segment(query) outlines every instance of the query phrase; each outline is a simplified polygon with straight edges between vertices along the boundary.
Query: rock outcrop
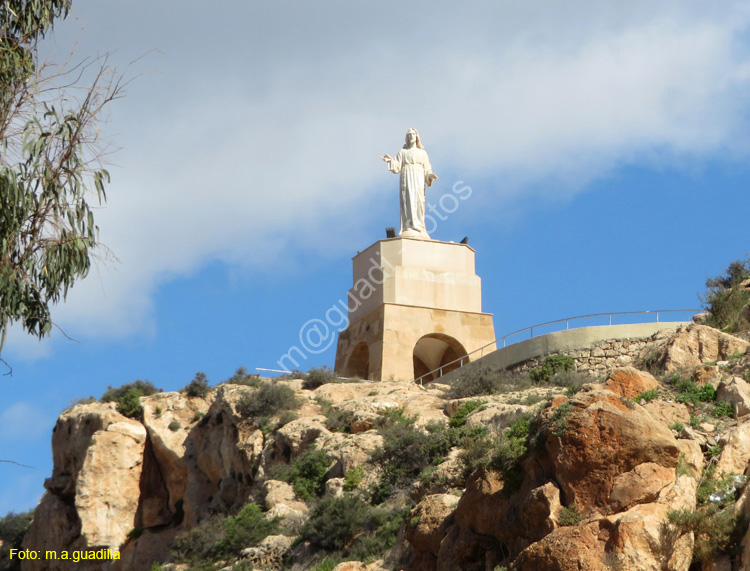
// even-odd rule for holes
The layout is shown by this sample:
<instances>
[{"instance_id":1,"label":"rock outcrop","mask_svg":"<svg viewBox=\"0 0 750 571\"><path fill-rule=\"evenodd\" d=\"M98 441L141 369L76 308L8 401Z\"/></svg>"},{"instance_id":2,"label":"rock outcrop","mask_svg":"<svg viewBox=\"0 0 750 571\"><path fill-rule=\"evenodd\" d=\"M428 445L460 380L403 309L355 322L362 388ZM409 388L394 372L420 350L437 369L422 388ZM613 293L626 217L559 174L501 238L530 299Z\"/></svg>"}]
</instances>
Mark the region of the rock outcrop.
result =
<instances>
[{"instance_id":1,"label":"rock outcrop","mask_svg":"<svg viewBox=\"0 0 750 571\"><path fill-rule=\"evenodd\" d=\"M537 445L523 461L523 480L516 484L493 472L477 474L471 479L456 509L437 529L421 531L421 537L443 537L439 548L432 542L419 541L414 543L418 556L412 569L423 569L428 552L435 561L433 569L490 568L499 563L514 561L522 569L606 569L606 562L621 563L623 569L671 569L687 571L692 555L692 538L675 537L675 545L667 544L662 529L668 509L694 508L696 480L687 476L677 478L674 472L683 450L669 428L640 405L629 403L627 399L659 386L651 375L629 368L614 371L603 385L588 385L572 399L557 398L539 419ZM420 505L413 514L429 509ZM577 518L581 525L571 525Z\"/></svg>"},{"instance_id":2,"label":"rock outcrop","mask_svg":"<svg viewBox=\"0 0 750 571\"><path fill-rule=\"evenodd\" d=\"M63 548L69 551L108 548L117 549L136 525L136 518L141 494L140 487L147 437L145 426L117 413L114 404L76 405L62 414L53 429L53 451L54 467L52 476L45 481L46 492L37 509L32 527L25 537L24 545L36 550L58 552ZM41 559L25 562L25 569L54 570L71 568L68 562ZM84 568L96 569L98 564L90 565L82 562Z\"/></svg>"},{"instance_id":3,"label":"rock outcrop","mask_svg":"<svg viewBox=\"0 0 750 571\"><path fill-rule=\"evenodd\" d=\"M730 355L747 354L750 342L722 332L707 325L691 324L679 328L674 335L665 338L655 345L645 348L642 353L642 359L649 361L654 365L669 372L697 367L706 363L726 360Z\"/></svg>"},{"instance_id":4,"label":"rock outcrop","mask_svg":"<svg viewBox=\"0 0 750 571\"><path fill-rule=\"evenodd\" d=\"M400 509L412 502L395 546L385 559L367 563L348 561L335 567L340 571L495 569L511 565L517 569L688 571L703 537L669 522L670 510L706 510L706 491L702 491L704 506L697 506L698 481L731 476L735 489L721 492L720 504L750 522L750 490L738 476L750 471L750 399L748 342L696 323L655 337L642 354L643 363L679 373L687 388L701 394L678 395L675 381L626 366L609 371L603 382L586 383L578 392L548 384L510 393L445 400L441 384L419 386L393 382L331 383L306 391L300 381L281 381L297 395L296 418L274 416L260 420L242 413L244 404L256 397L255 386L221 384L204 399L171 392L142 398L143 418L135 421L118 413L114 404L77 405L61 414L53 433L54 469L23 547L51 552L117 549L121 560L109 562L25 561L22 569L64 571L75 569L149 570L154 561L167 561L176 538L217 514L233 514L250 501L258 504L265 522L278 521L281 530L244 549L238 560L268 571L284 568L285 553L302 557L295 571L320 560L309 545L292 542L316 509L296 494L301 489L280 480L291 462L317 455L325 483L317 492L329 499L351 494L369 500L384 468L370 461L373 452L383 447L389 432L377 429L387 416L410 415L422 437L445 426L468 401L479 401L439 458L401 492ZM530 423L512 463L470 462L470 454L505 454L510 424ZM735 560L718 554L702 567L744 569L750 565L750 534L737 541ZM479 434L485 447L471 451L461 446ZM711 394L708 384L716 389L717 404L694 400Z\"/></svg>"}]
</instances>

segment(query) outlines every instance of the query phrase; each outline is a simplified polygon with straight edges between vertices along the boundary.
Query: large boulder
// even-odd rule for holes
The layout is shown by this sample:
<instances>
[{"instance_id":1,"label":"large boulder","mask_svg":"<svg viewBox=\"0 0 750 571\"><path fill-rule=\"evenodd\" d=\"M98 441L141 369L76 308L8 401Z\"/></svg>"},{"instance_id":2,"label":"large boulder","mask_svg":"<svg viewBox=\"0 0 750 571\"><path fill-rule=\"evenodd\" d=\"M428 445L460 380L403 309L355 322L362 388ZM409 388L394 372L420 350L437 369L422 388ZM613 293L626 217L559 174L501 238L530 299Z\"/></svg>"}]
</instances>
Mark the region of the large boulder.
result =
<instances>
[{"instance_id":1,"label":"large boulder","mask_svg":"<svg viewBox=\"0 0 750 571\"><path fill-rule=\"evenodd\" d=\"M657 381L650 373L638 370L632 367L623 367L612 371L603 385L603 387L617 395L631 399L641 394L650 390L655 389L659 386Z\"/></svg>"},{"instance_id":2,"label":"large boulder","mask_svg":"<svg viewBox=\"0 0 750 571\"><path fill-rule=\"evenodd\" d=\"M717 389L716 400L732 403L735 414L737 418L750 414L750 384L743 379L738 377L734 377L728 380L724 380L720 382Z\"/></svg>"},{"instance_id":3,"label":"large boulder","mask_svg":"<svg viewBox=\"0 0 750 571\"><path fill-rule=\"evenodd\" d=\"M723 473L739 475L744 474L750 462L750 420L746 420L737 426L732 428L727 435L723 438L724 444L722 451L716 466L716 472L719 474Z\"/></svg>"},{"instance_id":4,"label":"large boulder","mask_svg":"<svg viewBox=\"0 0 750 571\"><path fill-rule=\"evenodd\" d=\"M176 393L166 393L144 399L144 422L148 428L158 471L168 491L168 507L176 523L186 528L196 525L202 514L213 511L222 512L245 503L252 489L259 470L264 444L264 435L254 423L237 412L239 402L252 393L252 388L239 385L222 385L212 393L210 402ZM175 421L181 425L175 430L169 426Z\"/></svg>"},{"instance_id":5,"label":"large boulder","mask_svg":"<svg viewBox=\"0 0 750 571\"><path fill-rule=\"evenodd\" d=\"M547 422L545 447L554 466L557 481L560 485L568 505L575 504L583 513L594 512L606 514L619 510L624 497L613 501L611 494L618 478L642 464L648 463L674 471L679 459L680 449L674 436L668 427L652 418L640 405L628 405L612 392L590 386L567 403L562 403L545 411L544 416Z\"/></svg>"},{"instance_id":6,"label":"large boulder","mask_svg":"<svg viewBox=\"0 0 750 571\"><path fill-rule=\"evenodd\" d=\"M656 343L656 345L645 350L644 358L653 362L661 368L670 372L699 366L709 362L725 360L732 354L745 354L750 346L750 342L730 335L708 326L696 324L679 327L673 335Z\"/></svg>"},{"instance_id":7,"label":"large boulder","mask_svg":"<svg viewBox=\"0 0 750 571\"><path fill-rule=\"evenodd\" d=\"M640 571L688 571L692 560L693 534L681 534L666 524L669 509L694 509L697 483L692 477L681 476L677 480L663 488L655 501L636 505L626 511L595 520L584 521L581 525L556 528L551 533L522 551L514 563L521 569L538 569L568 571L580 570L603 571L611 569L636 569Z\"/></svg>"},{"instance_id":8,"label":"large boulder","mask_svg":"<svg viewBox=\"0 0 750 571\"><path fill-rule=\"evenodd\" d=\"M695 479L683 477L676 480L675 469L680 460L700 471L702 460L700 450L691 444L679 443L664 421L673 414L683 417L683 408L660 412L657 420L644 407L632 402L632 398L659 385L651 375L629 368L614 370L605 383L587 385L572 398L556 397L531 429L537 435L529 441L532 447L521 460L521 479L494 472L477 472L470 479L442 540L433 569L451 569L485 565L506 565L515 559L520 569L606 569L606 561L624 560L651 545L642 555L649 562L644 569L666 569L670 560L665 549L649 543L660 533L656 521L662 524L666 518L666 510L694 506ZM581 525L561 527L561 522L568 523L576 512L583 518ZM608 540L618 534L619 548ZM682 554L690 540L682 539ZM681 560L675 569L687 571Z\"/></svg>"},{"instance_id":9,"label":"large boulder","mask_svg":"<svg viewBox=\"0 0 750 571\"><path fill-rule=\"evenodd\" d=\"M515 562L516 566L521 569L552 571L606 571L604 547L600 541L601 530L598 522L593 522L586 525L559 528L542 539L532 544L519 554Z\"/></svg>"},{"instance_id":10,"label":"large boulder","mask_svg":"<svg viewBox=\"0 0 750 571\"><path fill-rule=\"evenodd\" d=\"M452 513L458 502L458 498L450 494L438 494L425 497L418 505L413 508L407 520L406 537L417 555L424 553L430 553L436 557L439 553L440 545L446 533L449 522L448 516Z\"/></svg>"},{"instance_id":11,"label":"large boulder","mask_svg":"<svg viewBox=\"0 0 750 571\"><path fill-rule=\"evenodd\" d=\"M24 548L35 550L69 551L108 548L117 550L126 539L128 533L137 526L137 515L140 497L140 484L147 433L142 424L119 414L112 403L106 404L97 403L89 405L77 405L61 414L53 431L53 474L45 483L47 491L38 508L29 531L24 539ZM72 568L68 561L25 560L22 567L29 570L48 569L53 571Z\"/></svg>"}]
</instances>

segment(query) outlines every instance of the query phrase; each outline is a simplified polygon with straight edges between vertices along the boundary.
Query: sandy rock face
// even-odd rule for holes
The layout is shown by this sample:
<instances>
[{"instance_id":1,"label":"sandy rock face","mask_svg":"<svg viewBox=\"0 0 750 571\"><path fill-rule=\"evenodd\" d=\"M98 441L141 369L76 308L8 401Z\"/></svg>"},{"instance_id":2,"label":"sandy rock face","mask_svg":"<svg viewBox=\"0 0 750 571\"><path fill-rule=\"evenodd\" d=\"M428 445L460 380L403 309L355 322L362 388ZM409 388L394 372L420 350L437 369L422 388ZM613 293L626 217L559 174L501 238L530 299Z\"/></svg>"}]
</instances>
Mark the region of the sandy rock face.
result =
<instances>
[{"instance_id":1,"label":"sandy rock face","mask_svg":"<svg viewBox=\"0 0 750 571\"><path fill-rule=\"evenodd\" d=\"M548 433L545 447L554 466L557 479L569 503L575 503L584 514L591 510L609 514L621 504L619 499L612 504L611 494L617 478L641 464L650 463L673 471L678 461L680 449L671 431L663 424L655 420L641 407L636 405L631 409L621 400L609 391L594 388L569 401L563 421L560 406L544 411L551 421L557 414L557 433ZM566 424L564 429L559 428L562 421Z\"/></svg>"},{"instance_id":2,"label":"sandy rock face","mask_svg":"<svg viewBox=\"0 0 750 571\"><path fill-rule=\"evenodd\" d=\"M53 433L54 461L53 475L45 483L47 490L29 532L24 540L24 548L39 550L80 550L90 548L106 548L117 549L125 540L128 532L135 527L140 496L140 482L146 438L145 428L138 422L127 418L116 412L114 404L78 405L63 413L58 420ZM24 569L66 569L67 563L37 560L25 562Z\"/></svg>"},{"instance_id":3,"label":"sandy rock face","mask_svg":"<svg viewBox=\"0 0 750 571\"><path fill-rule=\"evenodd\" d=\"M736 474L734 475L744 474L750 462L750 418L730 430L716 466L717 473Z\"/></svg>"},{"instance_id":4,"label":"sandy rock face","mask_svg":"<svg viewBox=\"0 0 750 571\"><path fill-rule=\"evenodd\" d=\"M668 426L677 423L688 424L690 420L690 412L685 404L680 403L668 402L661 400L656 400L642 404L644 409L656 420Z\"/></svg>"},{"instance_id":5,"label":"sandy rock face","mask_svg":"<svg viewBox=\"0 0 750 571\"><path fill-rule=\"evenodd\" d=\"M500 473L475 473L471 478L440 544L437 559L431 569L456 569L484 565L489 568L515 560L520 569L596 570L640 557L642 563L621 568L687 571L692 551L692 536L672 538L680 544L660 547L660 535L667 510L695 506L695 479L687 477L675 478L675 469L681 454L699 471L703 456L695 443L678 442L662 418L656 419L643 407L627 400L659 385L651 375L628 367L613 372L603 385L587 385L574 398L556 397L540 418L538 447L530 451L522 461L523 480L508 491ZM574 509L581 515L582 524L560 528L562 512ZM659 416L683 415L682 407L676 407L669 415L659 409ZM423 555L410 570L428 562Z\"/></svg>"},{"instance_id":6,"label":"sandy rock face","mask_svg":"<svg viewBox=\"0 0 750 571\"><path fill-rule=\"evenodd\" d=\"M750 346L749 342L704 325L691 324L687 326L678 328L676 333L664 340L656 347L649 350L650 355L660 367L670 372L685 368L693 368L709 362L723 360L735 353L745 354Z\"/></svg>"},{"instance_id":7,"label":"sandy rock face","mask_svg":"<svg viewBox=\"0 0 750 571\"><path fill-rule=\"evenodd\" d=\"M167 554L176 532L194 526L200 514L246 503L258 472L264 443L262 434L252 422L241 418L236 412L236 404L251 388L227 385L220 388L212 395L212 402L175 393L158 394L140 399L144 409L143 423L116 413L114 403L77 405L61 415L53 433L53 473L46 483L47 491L26 540L29 549L72 551L101 546L120 550L122 560L112 564L112 569L148 569L155 553ZM74 569L74 563L43 561L43 568L30 561L26 569ZM127 534L134 529L144 530L140 537L128 539ZM100 560L93 568L102 568Z\"/></svg>"},{"instance_id":8,"label":"sandy rock face","mask_svg":"<svg viewBox=\"0 0 750 571\"><path fill-rule=\"evenodd\" d=\"M422 427L434 422L445 424L448 420L442 410L444 401L439 396L440 392L434 389L426 390L414 384L399 382L382 382L380 383L358 383L326 384L314 390L314 395L333 403L339 410L352 412L355 416L354 432L366 431L372 428L374 420L378 418L383 411L403 408L406 415L416 417L416 425Z\"/></svg>"},{"instance_id":9,"label":"sandy rock face","mask_svg":"<svg viewBox=\"0 0 750 571\"><path fill-rule=\"evenodd\" d=\"M610 503L615 511L621 511L634 505L644 503L649 503L655 500L662 489L673 481L675 477L675 471L651 462L647 462L638 465L632 470L619 475L614 480L610 496Z\"/></svg>"},{"instance_id":10,"label":"sandy rock face","mask_svg":"<svg viewBox=\"0 0 750 571\"><path fill-rule=\"evenodd\" d=\"M458 498L450 494L437 494L425 497L410 513L406 529L406 537L413 547L416 554L429 553L437 557L440 548L440 544L446 533L448 522L447 518L453 511L458 502Z\"/></svg>"},{"instance_id":11,"label":"sandy rock face","mask_svg":"<svg viewBox=\"0 0 750 571\"><path fill-rule=\"evenodd\" d=\"M584 526L568 527L559 528L539 541L532 544L522 552L516 560L516 564L522 569L536 569L548 571L604 571L606 568L604 562L604 549L599 540L600 530L598 523L592 523Z\"/></svg>"},{"instance_id":12,"label":"sandy rock face","mask_svg":"<svg viewBox=\"0 0 750 571\"><path fill-rule=\"evenodd\" d=\"M724 380L719 383L717 390L716 400L732 403L735 414L738 418L750 414L750 385L743 379L738 377L734 377L730 380Z\"/></svg>"},{"instance_id":13,"label":"sandy rock face","mask_svg":"<svg viewBox=\"0 0 750 571\"><path fill-rule=\"evenodd\" d=\"M616 369L610 373L609 377L605 382L603 387L617 395L633 399L640 394L658 387L658 381L649 373L638 370L632 367L623 367L625 368Z\"/></svg>"}]
</instances>

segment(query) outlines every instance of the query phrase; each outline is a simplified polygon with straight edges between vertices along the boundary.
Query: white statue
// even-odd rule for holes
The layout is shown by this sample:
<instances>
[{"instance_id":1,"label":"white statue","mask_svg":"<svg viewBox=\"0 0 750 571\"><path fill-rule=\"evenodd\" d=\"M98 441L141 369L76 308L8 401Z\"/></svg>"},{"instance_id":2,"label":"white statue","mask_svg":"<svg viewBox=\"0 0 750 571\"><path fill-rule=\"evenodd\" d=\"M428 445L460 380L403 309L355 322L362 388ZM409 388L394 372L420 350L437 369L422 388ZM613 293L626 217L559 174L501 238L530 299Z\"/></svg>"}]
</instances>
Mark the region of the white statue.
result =
<instances>
[{"instance_id":1,"label":"white statue","mask_svg":"<svg viewBox=\"0 0 750 571\"><path fill-rule=\"evenodd\" d=\"M381 157L387 164L390 171L396 174L400 173L400 200L401 222L400 236L430 239L425 227L425 183L428 187L439 178L432 171L428 156L421 143L417 129L411 128L406 132L406 143L394 158L386 154Z\"/></svg>"}]
</instances>

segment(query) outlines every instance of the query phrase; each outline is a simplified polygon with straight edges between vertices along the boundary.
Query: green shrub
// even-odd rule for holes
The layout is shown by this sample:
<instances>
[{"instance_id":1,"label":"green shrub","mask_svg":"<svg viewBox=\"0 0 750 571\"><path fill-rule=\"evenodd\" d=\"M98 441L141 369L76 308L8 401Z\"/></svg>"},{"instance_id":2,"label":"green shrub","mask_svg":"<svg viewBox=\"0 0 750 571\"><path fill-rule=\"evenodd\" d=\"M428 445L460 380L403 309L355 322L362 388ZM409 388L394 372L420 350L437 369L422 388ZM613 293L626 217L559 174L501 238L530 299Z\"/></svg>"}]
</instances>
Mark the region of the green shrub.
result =
<instances>
[{"instance_id":1,"label":"green shrub","mask_svg":"<svg viewBox=\"0 0 750 571\"><path fill-rule=\"evenodd\" d=\"M357 535L361 533L367 526L372 514L373 508L354 495L345 494L339 497L324 497L312 511L309 519L304 525L300 533L301 537L312 544L315 548L327 551L336 551L345 549Z\"/></svg>"},{"instance_id":2,"label":"green shrub","mask_svg":"<svg viewBox=\"0 0 750 571\"><path fill-rule=\"evenodd\" d=\"M222 547L227 555L238 555L244 548L256 545L267 536L278 532L279 524L277 520L266 520L258 504L246 504L236 516L227 519L224 526L225 532Z\"/></svg>"},{"instance_id":3,"label":"green shrub","mask_svg":"<svg viewBox=\"0 0 750 571\"><path fill-rule=\"evenodd\" d=\"M573 407L569 402L563 402L556 407L555 411L551 417L550 422L552 426L552 432L559 437L561 437L566 433L568 428L567 421L567 416Z\"/></svg>"},{"instance_id":4,"label":"green shrub","mask_svg":"<svg viewBox=\"0 0 750 571\"><path fill-rule=\"evenodd\" d=\"M520 438L507 436L500 438L494 446L491 452L491 457L488 466L491 469L505 473L509 472L516 466L518 461L528 450L526 440L526 438Z\"/></svg>"},{"instance_id":5,"label":"green shrub","mask_svg":"<svg viewBox=\"0 0 750 571\"><path fill-rule=\"evenodd\" d=\"M140 403L140 397L143 395L136 389L129 389L122 397L117 404L116 408L119 413L129 418L140 419L143 414L143 409Z\"/></svg>"},{"instance_id":6,"label":"green shrub","mask_svg":"<svg viewBox=\"0 0 750 571\"><path fill-rule=\"evenodd\" d=\"M134 389L140 393L140 396L150 396L157 393L162 392L162 389L158 389L149 381L136 380L135 382L125 384L117 388L113 388L112 386L108 386L108 390L104 393L100 399L101 402L119 402L125 394L132 389Z\"/></svg>"},{"instance_id":7,"label":"green shrub","mask_svg":"<svg viewBox=\"0 0 750 571\"><path fill-rule=\"evenodd\" d=\"M288 386L278 383L262 382L252 394L242 397L237 405L237 411L243 418L251 418L257 422L261 419L271 417L282 411L296 409L299 405L293 389Z\"/></svg>"},{"instance_id":8,"label":"green shrub","mask_svg":"<svg viewBox=\"0 0 750 571\"><path fill-rule=\"evenodd\" d=\"M324 451L311 447L295 459L290 465L276 468L273 476L292 485L297 496L304 501L309 501L315 497L321 496L325 490L325 476L331 463L328 459Z\"/></svg>"},{"instance_id":9,"label":"green shrub","mask_svg":"<svg viewBox=\"0 0 750 571\"><path fill-rule=\"evenodd\" d=\"M695 405L701 402L709 402L715 400L716 392L713 386L709 383L699 386L692 380L683 378L675 374L665 380L667 384L671 386L677 394L675 398L678 402Z\"/></svg>"},{"instance_id":10,"label":"green shrub","mask_svg":"<svg viewBox=\"0 0 750 571\"><path fill-rule=\"evenodd\" d=\"M224 518L214 516L206 520L188 532L177 537L174 546L175 557L180 561L195 563L238 556L243 548L255 546L268 535L277 534L280 528L278 518L266 521L260 508L255 504L246 504L236 516Z\"/></svg>"},{"instance_id":11,"label":"green shrub","mask_svg":"<svg viewBox=\"0 0 750 571\"><path fill-rule=\"evenodd\" d=\"M743 307L750 302L750 291L738 287L741 282L750 277L750 257L743 260L737 260L731 263L722 275L707 279L705 296L701 299L708 314L707 325L733 332L746 330L750 324L741 322L740 313Z\"/></svg>"},{"instance_id":12,"label":"green shrub","mask_svg":"<svg viewBox=\"0 0 750 571\"><path fill-rule=\"evenodd\" d=\"M330 431L348 433L351 431L351 425L354 419L355 415L353 411L343 410L333 406L333 403L321 397L315 397L315 401L320 407L323 413L326 417L326 426Z\"/></svg>"},{"instance_id":13,"label":"green shrub","mask_svg":"<svg viewBox=\"0 0 750 571\"><path fill-rule=\"evenodd\" d=\"M260 386L263 382L258 374L249 374L244 367L239 367L235 372L233 376L224 381L225 384L229 384L247 386L255 387Z\"/></svg>"},{"instance_id":14,"label":"green shrub","mask_svg":"<svg viewBox=\"0 0 750 571\"><path fill-rule=\"evenodd\" d=\"M658 391L654 388L639 394L635 398L635 400L638 404L642 401L650 402L658 397Z\"/></svg>"},{"instance_id":15,"label":"green shrub","mask_svg":"<svg viewBox=\"0 0 750 571\"><path fill-rule=\"evenodd\" d=\"M693 561L697 563L708 563L713 561L720 555L729 552L732 546L738 543L744 533L744 527L741 514L735 516L731 506L719 511L714 509L702 510L692 510L685 508L678 510L668 510L667 515L668 521L682 534L692 532L694 536Z\"/></svg>"},{"instance_id":16,"label":"green shrub","mask_svg":"<svg viewBox=\"0 0 750 571\"><path fill-rule=\"evenodd\" d=\"M684 424L680 422L675 422L669 425L670 429L678 432L682 432L684 429Z\"/></svg>"},{"instance_id":17,"label":"green shrub","mask_svg":"<svg viewBox=\"0 0 750 571\"><path fill-rule=\"evenodd\" d=\"M466 422L468 415L470 414L485 404L480 401L468 401L461 406L449 420L449 426L452 428L457 428L463 426Z\"/></svg>"},{"instance_id":18,"label":"green shrub","mask_svg":"<svg viewBox=\"0 0 750 571\"><path fill-rule=\"evenodd\" d=\"M456 399L508 392L512 390L522 390L530 385L527 377L519 376L503 370L499 371L484 367L472 367L458 378L450 382L451 387L444 392L443 397L449 399Z\"/></svg>"},{"instance_id":19,"label":"green shrub","mask_svg":"<svg viewBox=\"0 0 750 571\"><path fill-rule=\"evenodd\" d=\"M351 469L346 472L344 478L344 490L350 492L358 488L363 479L364 475L364 470L363 466L358 466Z\"/></svg>"},{"instance_id":20,"label":"green shrub","mask_svg":"<svg viewBox=\"0 0 750 571\"><path fill-rule=\"evenodd\" d=\"M192 422L197 422L202 419L205 415L205 413L201 411L196 411L193 417Z\"/></svg>"},{"instance_id":21,"label":"green shrub","mask_svg":"<svg viewBox=\"0 0 750 571\"><path fill-rule=\"evenodd\" d=\"M732 417L734 414L733 405L729 402L723 401L719 401L714 404L712 415L719 418L726 417Z\"/></svg>"},{"instance_id":22,"label":"green shrub","mask_svg":"<svg viewBox=\"0 0 750 571\"><path fill-rule=\"evenodd\" d=\"M181 427L181 423L177 420L174 420L169 423L168 428L170 430L174 432L178 431Z\"/></svg>"},{"instance_id":23,"label":"green shrub","mask_svg":"<svg viewBox=\"0 0 750 571\"><path fill-rule=\"evenodd\" d=\"M582 520L582 516L578 510L576 506L570 506L568 507L563 507L560 512L559 519L560 526L575 526L579 525Z\"/></svg>"},{"instance_id":24,"label":"green shrub","mask_svg":"<svg viewBox=\"0 0 750 571\"><path fill-rule=\"evenodd\" d=\"M525 438L529 435L532 418L531 414L524 414L511 424L506 432L507 437L520 438Z\"/></svg>"},{"instance_id":25,"label":"green shrub","mask_svg":"<svg viewBox=\"0 0 750 571\"><path fill-rule=\"evenodd\" d=\"M733 482L735 475L723 473L719 474L716 473L716 466L715 462L711 462L704 470L697 489L696 496L697 502L700 507L708 504L710 496L717 492L730 489L734 487ZM721 447L718 445L718 451L720 455Z\"/></svg>"},{"instance_id":26,"label":"green shrub","mask_svg":"<svg viewBox=\"0 0 750 571\"><path fill-rule=\"evenodd\" d=\"M355 416L353 411L329 407L328 411L326 414L326 422L325 424L328 429L334 432L351 433L351 425Z\"/></svg>"},{"instance_id":27,"label":"green shrub","mask_svg":"<svg viewBox=\"0 0 750 571\"><path fill-rule=\"evenodd\" d=\"M158 389L150 382L146 381L137 380L133 383L129 383L117 388L109 386L107 391L101 397L101 402L117 402L117 411L126 417L138 419L142 418L143 413L143 409L140 403L140 397L145 396L149 396L162 391Z\"/></svg>"},{"instance_id":28,"label":"green shrub","mask_svg":"<svg viewBox=\"0 0 750 571\"><path fill-rule=\"evenodd\" d=\"M479 468L485 468L501 472L505 484L504 491L511 492L521 480L522 474L519 469L519 461L528 450L528 439L531 419L530 415L523 415L517 419L502 433L500 437L491 439L486 437L486 430L462 435L460 443L461 447L459 458L463 466L464 476L468 477L472 472Z\"/></svg>"},{"instance_id":29,"label":"green shrub","mask_svg":"<svg viewBox=\"0 0 750 571\"><path fill-rule=\"evenodd\" d=\"M302 378L303 380L302 389L313 390L324 384L334 382L338 379L330 367L324 366L319 368L311 368Z\"/></svg>"},{"instance_id":30,"label":"green shrub","mask_svg":"<svg viewBox=\"0 0 750 571\"><path fill-rule=\"evenodd\" d=\"M404 408L395 407L389 408L380 411L379 416L376 420L375 423L378 428L382 428L397 425L406 425L410 426L414 424L416 420L416 417L407 416Z\"/></svg>"},{"instance_id":31,"label":"green shrub","mask_svg":"<svg viewBox=\"0 0 750 571\"><path fill-rule=\"evenodd\" d=\"M197 372L193 380L183 388L183 392L185 392L188 397L196 397L205 398L210 390L209 382L206 376L203 372Z\"/></svg>"},{"instance_id":32,"label":"green shrub","mask_svg":"<svg viewBox=\"0 0 750 571\"><path fill-rule=\"evenodd\" d=\"M373 500L376 504L387 498L395 489L404 488L414 480L426 468L432 465L437 458L445 457L455 443L456 433L450 431L441 425L432 425L428 427L428 433L416 428L410 422L398 421L382 426L379 430L383 438L383 445L371 453L371 461L380 467L382 471L380 484Z\"/></svg>"},{"instance_id":33,"label":"green shrub","mask_svg":"<svg viewBox=\"0 0 750 571\"><path fill-rule=\"evenodd\" d=\"M379 557L394 545L399 531L408 512L407 510L390 510L383 508L372 507L355 495L347 494L339 497L326 497L311 511L310 518L304 525L300 533L302 540L310 542L313 548L329 552L334 552L358 560L366 560Z\"/></svg>"},{"instance_id":34,"label":"green shrub","mask_svg":"<svg viewBox=\"0 0 750 571\"><path fill-rule=\"evenodd\" d=\"M97 400L94 396L90 396L88 397L84 397L76 399L70 401L72 405L70 406L91 404L97 402Z\"/></svg>"},{"instance_id":35,"label":"green shrub","mask_svg":"<svg viewBox=\"0 0 750 571\"><path fill-rule=\"evenodd\" d=\"M705 454L710 458L718 458L721 454L723 447L721 444L716 444L710 447L709 447Z\"/></svg>"},{"instance_id":36,"label":"green shrub","mask_svg":"<svg viewBox=\"0 0 750 571\"><path fill-rule=\"evenodd\" d=\"M536 394L528 394L524 400L521 404L527 405L528 406L532 406L544 400L544 399L545 398L540 395Z\"/></svg>"},{"instance_id":37,"label":"green shrub","mask_svg":"<svg viewBox=\"0 0 750 571\"><path fill-rule=\"evenodd\" d=\"M355 560L365 561L380 558L395 545L399 533L410 510L406 509L399 510L398 508L389 510L375 508L371 513L367 526L370 531L357 537L351 549L347 555Z\"/></svg>"},{"instance_id":38,"label":"green shrub","mask_svg":"<svg viewBox=\"0 0 750 571\"><path fill-rule=\"evenodd\" d=\"M551 355L545 358L541 368L534 368L529 371L529 377L533 383L550 382L558 372L567 371L571 371L575 369L575 363L572 357L560 353L555 355Z\"/></svg>"},{"instance_id":39,"label":"green shrub","mask_svg":"<svg viewBox=\"0 0 750 571\"><path fill-rule=\"evenodd\" d=\"M34 510L20 513L10 512L0 519L0 569L6 570L11 570L20 569L20 562L18 559L10 560L10 549L20 549L23 538L30 526L34 515Z\"/></svg>"},{"instance_id":40,"label":"green shrub","mask_svg":"<svg viewBox=\"0 0 750 571\"><path fill-rule=\"evenodd\" d=\"M278 421L275 428L277 430L282 427L297 419L298 415L294 412L290 410L280 412L278 417Z\"/></svg>"},{"instance_id":41,"label":"green shrub","mask_svg":"<svg viewBox=\"0 0 750 571\"><path fill-rule=\"evenodd\" d=\"M462 464L464 478L468 478L476 469L485 468L488 466L493 448L493 443L489 438L479 437L477 438L466 438L462 444L459 454L459 460Z\"/></svg>"}]
</instances>

